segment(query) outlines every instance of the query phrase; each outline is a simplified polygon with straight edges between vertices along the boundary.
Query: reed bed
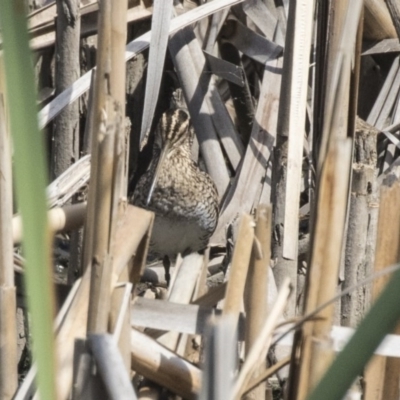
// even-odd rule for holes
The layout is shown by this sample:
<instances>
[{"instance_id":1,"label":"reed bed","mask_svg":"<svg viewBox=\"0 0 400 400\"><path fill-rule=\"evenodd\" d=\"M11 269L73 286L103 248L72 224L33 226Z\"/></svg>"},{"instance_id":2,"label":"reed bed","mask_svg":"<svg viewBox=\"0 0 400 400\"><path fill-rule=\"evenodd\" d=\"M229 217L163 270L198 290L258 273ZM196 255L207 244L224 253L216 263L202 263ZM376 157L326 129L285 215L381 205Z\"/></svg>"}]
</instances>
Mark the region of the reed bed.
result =
<instances>
[{"instance_id":1,"label":"reed bed","mask_svg":"<svg viewBox=\"0 0 400 400\"><path fill-rule=\"evenodd\" d=\"M396 399L400 397L399 305L400 263L400 69L399 58L400 10L396 1L226 0L203 1L141 0L59 0L40 5L33 0L28 14L20 1L2 0L0 8L0 399L119 399L284 400ZM215 182L220 200L219 222L206 250L175 259L170 284L166 284L162 263L148 254L155 214L129 204L135 185L151 161L155 127L163 112L177 104L188 109L196 136L192 155Z\"/></svg>"}]
</instances>

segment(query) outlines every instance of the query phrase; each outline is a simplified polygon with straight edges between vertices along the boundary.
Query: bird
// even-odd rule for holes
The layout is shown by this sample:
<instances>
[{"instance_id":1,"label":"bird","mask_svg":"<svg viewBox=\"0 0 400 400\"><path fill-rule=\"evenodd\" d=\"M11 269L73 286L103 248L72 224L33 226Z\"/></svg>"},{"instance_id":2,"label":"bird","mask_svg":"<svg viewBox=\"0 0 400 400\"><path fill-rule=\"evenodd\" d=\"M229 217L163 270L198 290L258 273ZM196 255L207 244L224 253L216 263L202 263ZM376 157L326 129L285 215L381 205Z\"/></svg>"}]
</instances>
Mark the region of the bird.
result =
<instances>
[{"instance_id":1,"label":"bird","mask_svg":"<svg viewBox=\"0 0 400 400\"><path fill-rule=\"evenodd\" d=\"M176 108L163 113L156 127L152 158L148 170L140 177L133 194L131 201L135 205L154 212L155 218L149 248L150 253L162 258L165 271L165 276L168 286L170 278L169 270L170 260L176 257L179 252L182 256L205 249L211 236L215 230L218 222L219 210L219 199L217 189L211 177L205 172L201 170L193 159L191 150L194 139L194 133L188 113L184 109Z\"/></svg>"}]
</instances>

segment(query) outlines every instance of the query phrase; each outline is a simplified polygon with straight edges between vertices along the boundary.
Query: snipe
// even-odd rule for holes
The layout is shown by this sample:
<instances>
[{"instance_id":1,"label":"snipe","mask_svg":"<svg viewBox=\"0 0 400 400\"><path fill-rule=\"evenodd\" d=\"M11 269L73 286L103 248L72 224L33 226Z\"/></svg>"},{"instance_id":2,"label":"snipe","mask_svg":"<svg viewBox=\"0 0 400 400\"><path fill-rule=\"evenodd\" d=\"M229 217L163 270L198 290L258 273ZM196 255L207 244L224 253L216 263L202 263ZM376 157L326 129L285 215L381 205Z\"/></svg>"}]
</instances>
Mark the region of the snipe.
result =
<instances>
[{"instance_id":1,"label":"snipe","mask_svg":"<svg viewBox=\"0 0 400 400\"><path fill-rule=\"evenodd\" d=\"M155 212L155 219L152 236L150 242L150 252L164 258L167 282L169 278L168 270L169 264L168 258L175 257L179 252L183 255L204 249L216 227L218 219L218 194L215 186L209 175L199 169L196 163L192 160L191 149L194 137L188 114L183 109L174 109L164 113L156 129L153 156L149 169L140 179L134 192L133 199L133 204Z\"/></svg>"}]
</instances>

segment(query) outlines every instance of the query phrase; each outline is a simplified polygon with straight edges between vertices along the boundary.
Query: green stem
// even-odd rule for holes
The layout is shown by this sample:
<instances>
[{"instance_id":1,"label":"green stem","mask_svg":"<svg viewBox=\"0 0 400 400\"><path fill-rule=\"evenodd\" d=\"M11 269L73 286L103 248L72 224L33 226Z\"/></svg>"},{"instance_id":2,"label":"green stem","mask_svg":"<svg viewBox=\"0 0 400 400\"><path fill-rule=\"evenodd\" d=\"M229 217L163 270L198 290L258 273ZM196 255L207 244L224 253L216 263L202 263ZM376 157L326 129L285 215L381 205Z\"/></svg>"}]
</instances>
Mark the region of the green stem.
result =
<instances>
[{"instance_id":1,"label":"green stem","mask_svg":"<svg viewBox=\"0 0 400 400\"><path fill-rule=\"evenodd\" d=\"M54 302L50 256L50 234L47 224L47 217L45 188L47 179L46 174L44 139L38 127L34 73L29 43L24 0L0 0L0 23L2 29L8 105L14 152L16 193L24 228L23 250L26 258L26 268L25 281L33 342L33 355L38 367L37 383L41 400L56 400L54 340L53 330Z\"/></svg>"}]
</instances>

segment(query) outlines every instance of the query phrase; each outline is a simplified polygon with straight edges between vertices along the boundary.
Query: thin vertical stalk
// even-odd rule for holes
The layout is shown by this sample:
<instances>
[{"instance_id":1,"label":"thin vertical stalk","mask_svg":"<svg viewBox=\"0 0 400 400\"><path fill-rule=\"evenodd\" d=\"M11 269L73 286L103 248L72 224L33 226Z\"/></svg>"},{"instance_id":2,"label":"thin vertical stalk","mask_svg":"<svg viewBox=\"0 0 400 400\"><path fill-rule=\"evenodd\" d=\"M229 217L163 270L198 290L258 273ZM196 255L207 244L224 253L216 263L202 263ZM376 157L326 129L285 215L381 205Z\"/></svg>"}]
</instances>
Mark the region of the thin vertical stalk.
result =
<instances>
[{"instance_id":1,"label":"thin vertical stalk","mask_svg":"<svg viewBox=\"0 0 400 400\"><path fill-rule=\"evenodd\" d=\"M226 291L226 295L223 307L223 314L228 315L232 315L237 323L241 309L246 280L254 241L254 222L252 217L247 214L243 214L239 223L237 238L232 259L232 263L230 273L228 284Z\"/></svg>"},{"instance_id":2,"label":"thin vertical stalk","mask_svg":"<svg viewBox=\"0 0 400 400\"><path fill-rule=\"evenodd\" d=\"M394 274L387 286L374 305L346 346L339 354L327 372L307 399L308 400L333 400L342 399L351 384L362 371L363 367L384 338L386 334L390 332L398 321L400 316L400 310L398 306L400 299L400 294L398 289L400 284L400 272L398 269Z\"/></svg>"},{"instance_id":3,"label":"thin vertical stalk","mask_svg":"<svg viewBox=\"0 0 400 400\"><path fill-rule=\"evenodd\" d=\"M261 205L257 207L256 218L255 236L258 240L262 251L261 257L255 253L254 246L252 252L246 286L245 306L246 314L246 358L257 339L257 338L267 317L268 281L270 258L271 220L271 206ZM261 384L249 394L249 398L260 400L265 399L265 384ZM253 375L257 377L260 371L257 370Z\"/></svg>"},{"instance_id":4,"label":"thin vertical stalk","mask_svg":"<svg viewBox=\"0 0 400 400\"><path fill-rule=\"evenodd\" d=\"M233 381L235 366L235 358L236 332L235 328L236 324L234 318L228 315L219 317L216 321L212 321L208 327L205 339L206 343L203 379L199 400L223 400L232 398Z\"/></svg>"},{"instance_id":5,"label":"thin vertical stalk","mask_svg":"<svg viewBox=\"0 0 400 400\"><path fill-rule=\"evenodd\" d=\"M112 101L108 98L110 85L111 51L111 0L103 0L99 5L98 36L97 69L94 91L92 137L91 185L89 189L88 208L88 217L87 224L90 235L86 235L85 246L89 246L87 250L91 256L85 258L92 262L90 298L89 302L88 333L103 333L107 331L108 314L110 303L109 303L111 288L108 281L107 273L111 274L108 256L110 241L111 205L112 198L111 185L113 173L114 136L115 132L108 131L108 123L113 120L113 108Z\"/></svg>"},{"instance_id":6,"label":"thin vertical stalk","mask_svg":"<svg viewBox=\"0 0 400 400\"><path fill-rule=\"evenodd\" d=\"M112 189L114 158L114 149L115 129L107 125L113 120L113 113L111 108L113 103L110 97L107 102L105 111L106 118L101 125L98 137L98 153L97 180L91 183L97 186L95 203L96 217L94 221L94 231L91 285L89 304L88 332L93 333L103 333L107 332L108 321L110 306L111 287L110 282L112 269L110 253L110 238L112 195Z\"/></svg>"},{"instance_id":7,"label":"thin vertical stalk","mask_svg":"<svg viewBox=\"0 0 400 400\"><path fill-rule=\"evenodd\" d=\"M58 398L55 382L55 366L53 326L54 308L54 299L50 263L50 233L47 227L47 205L45 192L46 182L46 170L43 138L38 128L33 65L30 55L25 9L23 0L5 0L0 2L0 21L2 29L5 69L7 80L7 102L10 112L10 124L14 149L16 193L24 225L23 249L26 260L25 277L28 305L31 316L31 329L33 341L33 353L38 369L37 384L41 400L53 400ZM23 109L23 118L20 117Z\"/></svg>"},{"instance_id":8,"label":"thin vertical stalk","mask_svg":"<svg viewBox=\"0 0 400 400\"><path fill-rule=\"evenodd\" d=\"M295 28L292 36L286 35L286 41L293 40L293 51L285 55L284 62L284 67L291 76L289 80L290 87L289 104L283 104L284 107L289 107L287 118L288 149L287 172L285 191L285 205L284 226L283 247L282 254L284 258L295 260L297 256L299 216L299 202L301 187L303 148L306 114L309 69L310 59L309 54L311 47L312 32L314 9L314 1L307 0L294 2L288 13L295 13L294 19ZM282 91L288 90L283 79Z\"/></svg>"},{"instance_id":9,"label":"thin vertical stalk","mask_svg":"<svg viewBox=\"0 0 400 400\"><path fill-rule=\"evenodd\" d=\"M110 91L111 95L121 109L122 122L118 134L119 151L121 152L121 160L119 161L122 165L122 172L119 183L121 191L117 195L127 196L128 174L128 168L127 164L128 160L129 138L125 133L125 114L126 92L126 76L125 49L127 38L127 16L128 0L113 0L111 3L111 62Z\"/></svg>"},{"instance_id":10,"label":"thin vertical stalk","mask_svg":"<svg viewBox=\"0 0 400 400\"><path fill-rule=\"evenodd\" d=\"M370 205L376 202L376 195L371 189L377 186L376 151L377 131L368 125L360 123L356 132L355 141L352 184L349 203L349 217L344 262L345 279L342 289L353 286L361 279L372 273L370 265L374 256L367 256L368 246L367 241L369 236L376 229L376 225L372 222L371 213L376 212ZM345 326L356 327L366 312L370 304L369 288L360 287L358 290L342 298L341 307L341 323Z\"/></svg>"},{"instance_id":11,"label":"thin vertical stalk","mask_svg":"<svg viewBox=\"0 0 400 400\"><path fill-rule=\"evenodd\" d=\"M288 139L290 115L290 103L292 82L293 76L292 71L293 67L294 45L296 14L296 4L292 2L293 6L290 9L287 24L287 28L284 57L283 61L282 82L280 90L280 99L279 106L276 145L274 151L274 163L272 169L271 197L273 204L273 225L272 258L277 261L273 270L278 289L287 277L290 277L294 290L294 294L296 292L297 272L297 260L285 258L283 254L284 244L284 233L286 198L286 185L288 174ZM295 302L296 294L289 301L286 312L289 317L295 315ZM304 135L304 128L299 127L299 134Z\"/></svg>"},{"instance_id":12,"label":"thin vertical stalk","mask_svg":"<svg viewBox=\"0 0 400 400\"><path fill-rule=\"evenodd\" d=\"M127 37L127 14L128 0L113 0L111 4L111 63L110 88L111 96L115 100L120 113L119 124L116 133L115 144L114 175L113 182L114 186L112 204L111 239L111 250L114 255L114 245L116 225L118 220L120 208L119 206L121 198L126 198L128 186L129 135L126 134L125 123L126 76L125 53L125 48ZM119 338L119 346L125 365L127 371L130 372L130 326L128 313L126 313L121 334ZM123 286L118 288L112 288L110 308L110 329L113 330L118 319L119 312L124 296ZM120 277L119 281L129 281L129 272L127 266Z\"/></svg>"},{"instance_id":13,"label":"thin vertical stalk","mask_svg":"<svg viewBox=\"0 0 400 400\"><path fill-rule=\"evenodd\" d=\"M390 178L388 182L384 182L381 193L381 205L379 215L375 262L375 272L378 272L388 266L398 262L400 257L400 210L398 206L398 202L400 197L400 185L399 181L393 183ZM376 398L376 393L381 393L383 399L399 398L399 389L398 385L400 366L399 359L374 355L367 367L365 377L367 383L366 387L365 398L368 400ZM374 282L372 290L373 299L379 298L378 297L391 277L387 276ZM399 325L394 333L399 334Z\"/></svg>"},{"instance_id":14,"label":"thin vertical stalk","mask_svg":"<svg viewBox=\"0 0 400 400\"><path fill-rule=\"evenodd\" d=\"M313 234L310 266L307 276L305 313L309 313L335 295L340 261L340 257L346 209L348 184L348 170L350 166L351 154L351 144L349 140L343 139L331 144L321 175L316 208L315 226L313 230ZM329 333L333 323L334 305L330 305L318 314L320 319L304 326L301 333L301 356L298 364L292 369L291 384L289 390L291 398L300 400L304 399L321 377L332 360L333 350L329 343Z\"/></svg>"},{"instance_id":15,"label":"thin vertical stalk","mask_svg":"<svg viewBox=\"0 0 400 400\"><path fill-rule=\"evenodd\" d=\"M61 93L75 82L80 76L79 50L80 38L80 13L78 0L57 0L56 39L55 70L56 75L55 80L55 94L57 95ZM60 114L55 121L55 127L52 140L52 173L54 179L60 175L79 158L79 102L74 102L66 107Z\"/></svg>"}]
</instances>

